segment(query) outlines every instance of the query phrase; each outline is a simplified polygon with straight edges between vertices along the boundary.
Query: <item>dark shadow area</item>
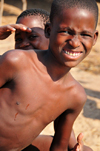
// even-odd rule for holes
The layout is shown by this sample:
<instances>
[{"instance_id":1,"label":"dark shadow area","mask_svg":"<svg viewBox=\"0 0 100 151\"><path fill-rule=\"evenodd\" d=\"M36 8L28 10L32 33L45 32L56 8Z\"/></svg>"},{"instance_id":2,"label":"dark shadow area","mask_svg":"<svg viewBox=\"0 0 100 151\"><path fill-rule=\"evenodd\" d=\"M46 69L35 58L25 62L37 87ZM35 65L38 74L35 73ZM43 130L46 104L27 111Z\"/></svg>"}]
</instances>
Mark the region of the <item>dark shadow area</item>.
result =
<instances>
[{"instance_id":1,"label":"dark shadow area","mask_svg":"<svg viewBox=\"0 0 100 151\"><path fill-rule=\"evenodd\" d=\"M12 5L21 9L22 9L22 0L16 0L18 1L13 0L9 0L8 2L8 0L4 0L4 3L11 5ZM27 0L27 1L28 1L29 0Z\"/></svg>"},{"instance_id":2,"label":"dark shadow area","mask_svg":"<svg viewBox=\"0 0 100 151\"><path fill-rule=\"evenodd\" d=\"M29 145L29 146L22 150L23 151L40 151L38 148L32 145Z\"/></svg>"},{"instance_id":3,"label":"dark shadow area","mask_svg":"<svg viewBox=\"0 0 100 151\"><path fill-rule=\"evenodd\" d=\"M95 119L99 119L100 121L100 109L98 108L97 107L96 102L92 100L88 99L85 104L84 108L83 109L83 115L88 118ZM94 114L93 115L93 113L94 113Z\"/></svg>"},{"instance_id":4,"label":"dark shadow area","mask_svg":"<svg viewBox=\"0 0 100 151\"><path fill-rule=\"evenodd\" d=\"M87 100L83 109L83 115L88 118L97 119L99 119L100 121L100 109L98 108L97 107L96 101L95 100L87 99ZM92 97L95 98L100 99L100 92L99 91L95 91L85 88L86 93L87 95Z\"/></svg>"},{"instance_id":5,"label":"dark shadow area","mask_svg":"<svg viewBox=\"0 0 100 151\"><path fill-rule=\"evenodd\" d=\"M100 0L96 0L96 2L100 2Z\"/></svg>"},{"instance_id":6,"label":"dark shadow area","mask_svg":"<svg viewBox=\"0 0 100 151\"><path fill-rule=\"evenodd\" d=\"M27 6L28 10L30 8L40 8L44 9L48 11L50 11L50 5L51 7L52 0L27 0ZM22 9L22 0L11 0L7 1L9 0L4 0L4 2L10 5L12 5L19 8L20 9Z\"/></svg>"},{"instance_id":7,"label":"dark shadow area","mask_svg":"<svg viewBox=\"0 0 100 151\"><path fill-rule=\"evenodd\" d=\"M23 5L22 0L16 0L18 1L11 0L7 1L9 0L4 0L4 5L3 9L4 7L3 12L3 16L18 16L22 11ZM52 0L41 0L43 1L39 0L27 0L27 9L34 8L39 8L47 10L49 12L50 12L50 8L51 6Z\"/></svg>"},{"instance_id":8,"label":"dark shadow area","mask_svg":"<svg viewBox=\"0 0 100 151\"><path fill-rule=\"evenodd\" d=\"M95 98L100 99L100 91L96 91L85 88L86 94L90 96Z\"/></svg>"},{"instance_id":9,"label":"dark shadow area","mask_svg":"<svg viewBox=\"0 0 100 151\"><path fill-rule=\"evenodd\" d=\"M13 13L11 13L9 14L8 12L4 11L3 14L3 16L16 16L17 18L17 15Z\"/></svg>"}]
</instances>

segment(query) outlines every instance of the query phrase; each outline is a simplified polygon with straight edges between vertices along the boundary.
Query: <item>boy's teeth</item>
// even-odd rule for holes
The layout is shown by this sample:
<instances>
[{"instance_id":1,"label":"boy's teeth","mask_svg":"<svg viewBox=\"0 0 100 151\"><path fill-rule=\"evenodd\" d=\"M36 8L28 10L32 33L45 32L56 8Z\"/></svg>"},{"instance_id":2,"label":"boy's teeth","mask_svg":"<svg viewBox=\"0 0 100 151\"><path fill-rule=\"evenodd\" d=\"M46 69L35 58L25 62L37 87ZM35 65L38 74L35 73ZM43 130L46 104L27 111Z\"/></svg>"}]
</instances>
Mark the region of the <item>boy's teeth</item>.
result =
<instances>
[{"instance_id":1,"label":"boy's teeth","mask_svg":"<svg viewBox=\"0 0 100 151\"><path fill-rule=\"evenodd\" d=\"M67 54L73 56L78 56L80 54L75 52L76 53L74 53L66 51L63 51Z\"/></svg>"}]
</instances>

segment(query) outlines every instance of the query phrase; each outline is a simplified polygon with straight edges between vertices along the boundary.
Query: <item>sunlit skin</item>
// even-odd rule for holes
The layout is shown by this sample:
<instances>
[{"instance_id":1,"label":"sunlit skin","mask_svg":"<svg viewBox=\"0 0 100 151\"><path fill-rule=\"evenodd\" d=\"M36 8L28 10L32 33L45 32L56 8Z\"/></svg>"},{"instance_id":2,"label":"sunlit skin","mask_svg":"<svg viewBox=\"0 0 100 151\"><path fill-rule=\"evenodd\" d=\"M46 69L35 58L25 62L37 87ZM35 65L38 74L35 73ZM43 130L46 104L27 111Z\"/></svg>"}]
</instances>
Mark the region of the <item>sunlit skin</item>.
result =
<instances>
[{"instance_id":1,"label":"sunlit skin","mask_svg":"<svg viewBox=\"0 0 100 151\"><path fill-rule=\"evenodd\" d=\"M48 51L27 50L29 51L21 50L14 50L7 52L2 56L0 58L0 118L1 122L0 127L0 150L7 151L19 151L23 149L32 143L32 142L49 123L53 121L59 116L59 119L52 144L49 151L61 151L68 150L68 145L69 139L73 124L82 109L87 98L84 90L82 86L73 78L69 72L71 68L75 66L85 58L94 44L95 44L98 33L95 30L95 19L93 14L89 11L76 8L71 8L73 9L63 10L62 14L62 18L55 17L53 23L50 25L46 26L46 35L50 40L50 45ZM85 39L83 34L85 29L90 33L91 30L92 38L89 34L89 37L85 32ZM78 52L79 55L71 56L73 55L69 53ZM81 10L83 13L79 14ZM65 29L65 28L67 28L67 34ZM75 14L72 12L76 12ZM60 28L64 28L63 30Z\"/></svg>"},{"instance_id":2,"label":"sunlit skin","mask_svg":"<svg viewBox=\"0 0 100 151\"><path fill-rule=\"evenodd\" d=\"M41 20L41 18L38 14L38 16L33 15L31 16L30 16L18 19L17 24L10 24L3 26L0 27L0 39L2 40L8 37L12 32L16 32L15 41L16 48L20 49L22 48L28 50L31 48L41 49L43 50L47 49L46 46L48 47L49 43L47 42L50 40L44 37L44 31L43 33L44 27L43 20ZM36 140L31 143L42 149L43 147L43 151L45 151L49 150L50 145L52 141L52 137L50 136L42 135L38 137L37 138ZM72 134L70 138L69 144L69 148L73 148L77 142L76 141L75 137L72 132ZM45 145L43 146L44 139L47 146L47 148ZM41 37L43 38L42 43L44 44L41 44ZM18 113L17 112L15 117L17 117ZM39 31L36 29L39 28ZM33 26L33 30L32 32L32 28ZM29 149L31 148L26 148ZM31 21L30 19L31 17ZM17 33L16 31L17 29ZM44 43L45 41L45 45Z\"/></svg>"},{"instance_id":3,"label":"sunlit skin","mask_svg":"<svg viewBox=\"0 0 100 151\"><path fill-rule=\"evenodd\" d=\"M17 24L11 24L3 26L0 27L0 38L3 39L7 38L9 35L11 30L11 33L17 30L15 38L15 42L16 48L20 49L22 48L27 50L31 48L41 49L43 50L47 49L46 46L48 47L48 39L45 39L43 29L44 31L44 26L43 21L39 15L37 16L34 15L30 16L18 19ZM53 137L44 135L41 135L37 137L32 143L34 145L42 151L48 151L50 147ZM77 143L74 135L72 131L69 143L69 148L73 148L75 145ZM23 150L28 150L34 146L31 145L25 149ZM41 37L43 37L43 42L44 40L45 44L43 43L44 45L41 44ZM17 117L18 113L16 113L15 117ZM39 28L39 31L36 29ZM32 29L33 26L33 31ZM45 143L46 145L43 144ZM31 17L31 21L30 19Z\"/></svg>"},{"instance_id":4,"label":"sunlit skin","mask_svg":"<svg viewBox=\"0 0 100 151\"><path fill-rule=\"evenodd\" d=\"M24 17L22 17L17 20L17 24L22 24L32 29L32 32L24 32L20 30L17 30L15 34L15 48L18 49L26 49L24 50L34 49L47 50L48 48L49 43L49 39L46 38L44 32L44 28L45 28L42 20L40 16L39 15L35 16L33 15L31 16L27 16L23 18Z\"/></svg>"},{"instance_id":5,"label":"sunlit skin","mask_svg":"<svg viewBox=\"0 0 100 151\"><path fill-rule=\"evenodd\" d=\"M53 22L51 25L51 34L50 38L51 42L50 44L50 48L54 55L60 63L64 65L69 67L73 67L75 66L85 58L89 53L91 49L92 45L94 45L97 38L98 33L99 32L95 31L95 17L94 19L92 12L91 14L88 10L73 8L72 9L68 9L63 11L62 15L61 16L63 17L55 17ZM91 22L90 20L91 18ZM73 13L74 12L76 13Z\"/></svg>"}]
</instances>

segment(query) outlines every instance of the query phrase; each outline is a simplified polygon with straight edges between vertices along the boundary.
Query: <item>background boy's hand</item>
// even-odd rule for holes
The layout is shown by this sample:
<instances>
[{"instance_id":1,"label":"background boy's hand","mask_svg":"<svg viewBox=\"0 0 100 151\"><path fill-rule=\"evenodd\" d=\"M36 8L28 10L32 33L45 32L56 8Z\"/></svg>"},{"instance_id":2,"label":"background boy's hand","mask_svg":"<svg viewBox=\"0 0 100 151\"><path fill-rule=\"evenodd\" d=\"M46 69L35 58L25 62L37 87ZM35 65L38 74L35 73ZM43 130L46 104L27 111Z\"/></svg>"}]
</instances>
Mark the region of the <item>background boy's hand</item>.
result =
<instances>
[{"instance_id":1,"label":"background boy's hand","mask_svg":"<svg viewBox=\"0 0 100 151\"><path fill-rule=\"evenodd\" d=\"M0 29L0 40L6 39L7 37L17 30L26 31L27 32L31 32L32 30L24 25L22 24L9 24L7 25L1 26Z\"/></svg>"}]
</instances>

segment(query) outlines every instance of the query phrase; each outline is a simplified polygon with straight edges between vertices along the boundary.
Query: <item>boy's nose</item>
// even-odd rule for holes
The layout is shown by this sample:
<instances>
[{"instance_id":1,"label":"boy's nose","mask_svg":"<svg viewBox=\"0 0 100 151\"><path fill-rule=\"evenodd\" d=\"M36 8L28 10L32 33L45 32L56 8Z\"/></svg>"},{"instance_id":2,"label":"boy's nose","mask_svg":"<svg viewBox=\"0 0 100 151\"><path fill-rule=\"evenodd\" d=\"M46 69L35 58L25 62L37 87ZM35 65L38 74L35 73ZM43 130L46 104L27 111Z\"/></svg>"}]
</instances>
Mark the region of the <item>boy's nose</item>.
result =
<instances>
[{"instance_id":1,"label":"boy's nose","mask_svg":"<svg viewBox=\"0 0 100 151\"><path fill-rule=\"evenodd\" d=\"M31 44L30 43L28 40L25 40L21 43L20 48L27 47Z\"/></svg>"},{"instance_id":2,"label":"boy's nose","mask_svg":"<svg viewBox=\"0 0 100 151\"><path fill-rule=\"evenodd\" d=\"M74 48L76 48L80 46L80 41L78 37L78 35L77 37L76 35L72 37L69 41L69 45Z\"/></svg>"}]
</instances>

